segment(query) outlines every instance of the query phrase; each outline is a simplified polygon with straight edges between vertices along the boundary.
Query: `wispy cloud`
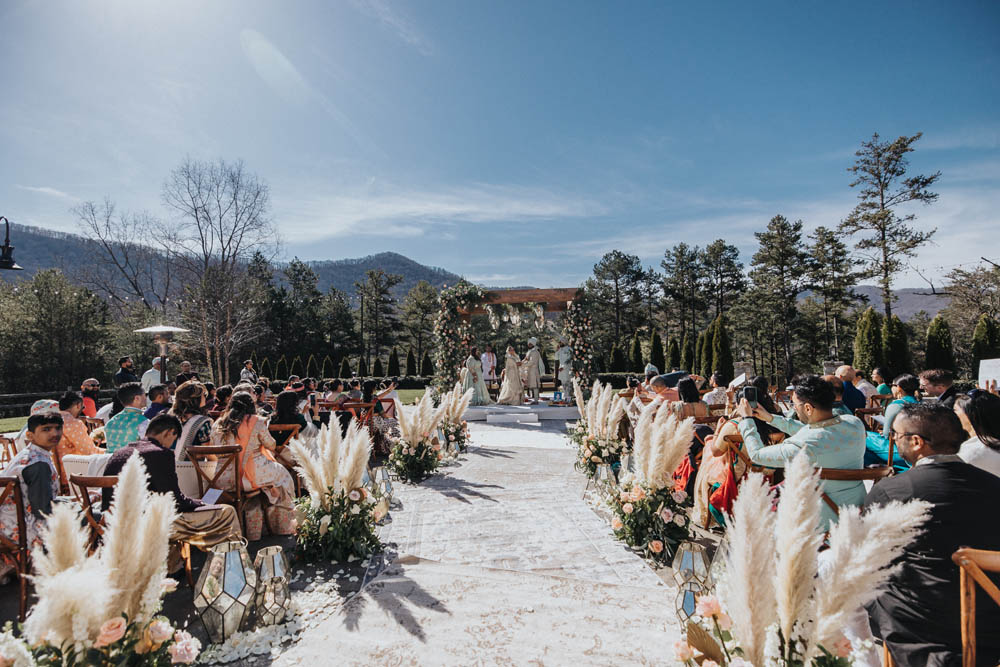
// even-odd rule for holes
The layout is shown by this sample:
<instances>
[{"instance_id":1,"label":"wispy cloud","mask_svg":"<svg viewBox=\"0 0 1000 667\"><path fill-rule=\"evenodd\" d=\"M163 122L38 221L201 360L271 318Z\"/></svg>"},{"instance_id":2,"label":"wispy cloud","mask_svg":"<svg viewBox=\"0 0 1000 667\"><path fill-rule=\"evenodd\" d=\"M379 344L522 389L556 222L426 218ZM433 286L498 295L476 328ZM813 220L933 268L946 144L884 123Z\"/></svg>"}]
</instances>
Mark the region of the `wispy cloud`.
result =
<instances>
[{"instance_id":1,"label":"wispy cloud","mask_svg":"<svg viewBox=\"0 0 1000 667\"><path fill-rule=\"evenodd\" d=\"M993 149L1000 148L1000 127L969 127L946 133L926 133L919 143L919 147L931 150L980 149Z\"/></svg>"},{"instance_id":2,"label":"wispy cloud","mask_svg":"<svg viewBox=\"0 0 1000 667\"><path fill-rule=\"evenodd\" d=\"M79 201L78 198L66 192L47 186L28 186L15 184L15 188L22 190L69 201Z\"/></svg>"},{"instance_id":3,"label":"wispy cloud","mask_svg":"<svg viewBox=\"0 0 1000 667\"><path fill-rule=\"evenodd\" d=\"M394 9L387 0L353 0L353 4L363 13L376 19L387 28L394 32L400 39L414 48L423 55L430 55L433 51L432 44L413 22Z\"/></svg>"},{"instance_id":4,"label":"wispy cloud","mask_svg":"<svg viewBox=\"0 0 1000 667\"><path fill-rule=\"evenodd\" d=\"M451 227L462 224L503 222L514 223L588 218L604 215L608 210L600 203L532 188L489 185L475 185L458 188L437 190L404 190L374 193L297 198L280 202L288 227L290 240L363 234L378 236L420 236L429 228Z\"/></svg>"}]
</instances>

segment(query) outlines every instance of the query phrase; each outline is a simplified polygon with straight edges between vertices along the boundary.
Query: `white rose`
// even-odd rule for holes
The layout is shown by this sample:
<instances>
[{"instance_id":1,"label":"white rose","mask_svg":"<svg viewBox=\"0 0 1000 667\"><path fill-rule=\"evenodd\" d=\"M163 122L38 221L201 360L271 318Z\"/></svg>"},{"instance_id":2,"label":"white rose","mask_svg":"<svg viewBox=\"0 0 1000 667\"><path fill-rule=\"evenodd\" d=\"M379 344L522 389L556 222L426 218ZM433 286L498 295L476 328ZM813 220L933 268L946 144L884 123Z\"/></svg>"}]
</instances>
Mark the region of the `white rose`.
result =
<instances>
[{"instance_id":1,"label":"white rose","mask_svg":"<svg viewBox=\"0 0 1000 667\"><path fill-rule=\"evenodd\" d=\"M328 531L331 520L331 515L324 515L320 521L319 532L321 536L325 535Z\"/></svg>"},{"instance_id":2,"label":"white rose","mask_svg":"<svg viewBox=\"0 0 1000 667\"><path fill-rule=\"evenodd\" d=\"M685 516L679 513L675 514L673 519L675 524L681 527L685 525L686 521Z\"/></svg>"},{"instance_id":3,"label":"white rose","mask_svg":"<svg viewBox=\"0 0 1000 667\"><path fill-rule=\"evenodd\" d=\"M360 506L356 504L352 505L349 511L351 515L356 515L360 513Z\"/></svg>"}]
</instances>

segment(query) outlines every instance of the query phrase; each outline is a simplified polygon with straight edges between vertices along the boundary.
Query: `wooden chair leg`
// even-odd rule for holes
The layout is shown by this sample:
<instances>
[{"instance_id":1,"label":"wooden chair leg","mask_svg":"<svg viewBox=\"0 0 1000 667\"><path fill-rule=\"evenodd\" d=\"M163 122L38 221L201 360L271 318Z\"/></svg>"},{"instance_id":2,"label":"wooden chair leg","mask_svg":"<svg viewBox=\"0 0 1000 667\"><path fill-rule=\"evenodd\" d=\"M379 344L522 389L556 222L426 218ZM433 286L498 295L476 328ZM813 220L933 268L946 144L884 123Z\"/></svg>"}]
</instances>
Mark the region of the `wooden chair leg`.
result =
<instances>
[{"instance_id":1,"label":"wooden chair leg","mask_svg":"<svg viewBox=\"0 0 1000 667\"><path fill-rule=\"evenodd\" d=\"M883 642L883 667L895 667L891 654L886 643Z\"/></svg>"},{"instance_id":2,"label":"wooden chair leg","mask_svg":"<svg viewBox=\"0 0 1000 667\"><path fill-rule=\"evenodd\" d=\"M19 606L19 620L22 624L26 618L28 591L28 579L26 571L19 571L18 574L20 593Z\"/></svg>"},{"instance_id":3,"label":"wooden chair leg","mask_svg":"<svg viewBox=\"0 0 1000 667\"><path fill-rule=\"evenodd\" d=\"M191 547L189 542L181 542L180 544L181 556L183 560L187 582L190 588L194 589L194 582L192 573L191 554Z\"/></svg>"}]
</instances>

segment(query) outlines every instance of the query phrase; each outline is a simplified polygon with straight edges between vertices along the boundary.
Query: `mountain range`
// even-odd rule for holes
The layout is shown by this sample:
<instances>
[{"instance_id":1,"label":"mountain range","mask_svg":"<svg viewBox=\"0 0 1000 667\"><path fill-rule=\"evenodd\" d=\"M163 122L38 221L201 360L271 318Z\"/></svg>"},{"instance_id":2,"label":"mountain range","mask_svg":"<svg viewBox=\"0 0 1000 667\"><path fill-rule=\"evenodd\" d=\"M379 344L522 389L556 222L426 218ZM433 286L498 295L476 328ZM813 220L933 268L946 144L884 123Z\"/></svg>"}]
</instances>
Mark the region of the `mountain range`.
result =
<instances>
[{"instance_id":1,"label":"mountain range","mask_svg":"<svg viewBox=\"0 0 1000 667\"><path fill-rule=\"evenodd\" d=\"M349 293L354 292L354 283L364 280L366 270L379 269L404 277L392 292L399 299L422 279L437 288L455 283L461 277L442 268L426 266L397 253L385 252L360 258L312 261L307 262L318 275L318 288L324 292L332 286ZM57 267L70 276L77 275L94 257L95 250L90 247L91 242L82 236L11 223L12 243L15 247L15 259L26 271L0 273L0 279L30 278L37 270ZM897 299L892 310L905 321L922 310L932 317L948 305L949 297L929 294L925 288L901 288L894 291ZM862 285L855 288L878 312L883 307L880 291L876 286Z\"/></svg>"}]
</instances>

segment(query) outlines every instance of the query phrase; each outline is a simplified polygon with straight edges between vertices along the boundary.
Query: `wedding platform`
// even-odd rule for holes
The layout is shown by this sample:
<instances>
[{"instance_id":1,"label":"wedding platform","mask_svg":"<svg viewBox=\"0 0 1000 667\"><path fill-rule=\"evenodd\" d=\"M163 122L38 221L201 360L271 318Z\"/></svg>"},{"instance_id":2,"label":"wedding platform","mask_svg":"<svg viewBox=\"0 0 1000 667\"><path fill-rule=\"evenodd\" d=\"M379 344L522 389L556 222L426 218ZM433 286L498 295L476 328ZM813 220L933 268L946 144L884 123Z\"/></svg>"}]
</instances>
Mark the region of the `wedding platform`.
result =
<instances>
[{"instance_id":1,"label":"wedding platform","mask_svg":"<svg viewBox=\"0 0 1000 667\"><path fill-rule=\"evenodd\" d=\"M579 411L575 405L564 406L550 405L546 400L537 405L510 406L506 405L470 406L464 414L464 419L469 422L482 421L493 424L514 423L534 423L544 420L559 420L563 421L579 419Z\"/></svg>"}]
</instances>

